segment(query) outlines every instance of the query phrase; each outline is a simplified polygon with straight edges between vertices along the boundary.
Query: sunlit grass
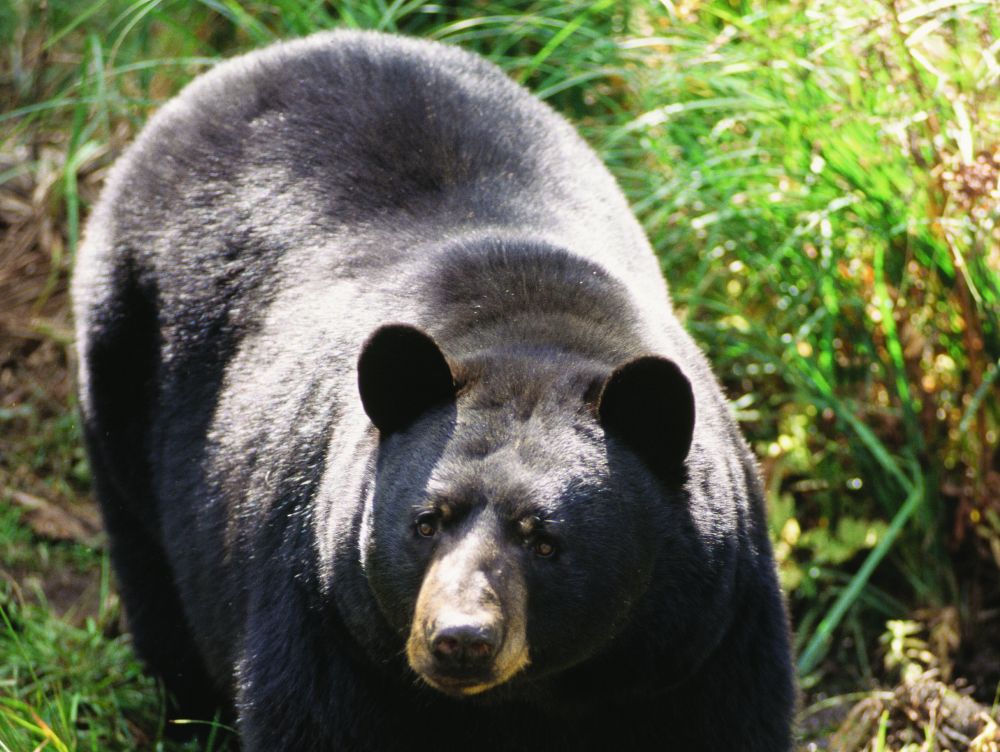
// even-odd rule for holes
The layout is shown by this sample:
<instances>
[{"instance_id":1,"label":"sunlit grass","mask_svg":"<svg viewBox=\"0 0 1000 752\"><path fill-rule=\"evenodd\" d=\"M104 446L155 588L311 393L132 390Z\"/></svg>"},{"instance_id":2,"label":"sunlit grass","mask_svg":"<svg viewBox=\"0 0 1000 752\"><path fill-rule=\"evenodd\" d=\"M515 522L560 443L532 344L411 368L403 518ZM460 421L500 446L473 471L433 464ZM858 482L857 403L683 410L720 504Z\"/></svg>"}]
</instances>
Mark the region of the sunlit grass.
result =
<instances>
[{"instance_id":1,"label":"sunlit grass","mask_svg":"<svg viewBox=\"0 0 1000 752\"><path fill-rule=\"evenodd\" d=\"M956 524L971 527L988 505L988 450L998 431L997 403L977 400L995 379L1000 348L1000 283L997 175L1000 135L995 52L983 50L983 40L997 40L1000 20L987 2L926 5L815 2L806 6L763 3L744 16L716 5L704 5L689 19L650 14L647 35L625 43L644 64L626 69L640 103L627 122L599 134L650 234L692 331L704 342L738 403L768 468L785 583L800 597L798 641L804 678L818 668L838 624L873 614L861 601L870 578L887 555L909 587L901 596L939 605L959 598L945 548L949 501L941 497L946 478L971 480L969 516ZM837 544L836 530L843 519L863 520L873 533L854 544L860 565L845 583L839 570L814 566L825 549Z\"/></svg>"},{"instance_id":2,"label":"sunlit grass","mask_svg":"<svg viewBox=\"0 0 1000 752\"><path fill-rule=\"evenodd\" d=\"M27 750L43 748L62 750L134 749L162 724L162 703L154 681L143 674L124 636L113 637L109 631L117 622L117 600L110 592L106 557L74 544L43 552L17 524L17 514L5 507L0 516L0 540L5 566L22 572L33 556L35 566L73 568L88 566L102 571L96 614L78 620L69 615L57 616L47 602L37 579L29 575L18 582L8 579L0 580L0 750ZM55 558L49 565L40 564L39 559Z\"/></svg>"}]
</instances>

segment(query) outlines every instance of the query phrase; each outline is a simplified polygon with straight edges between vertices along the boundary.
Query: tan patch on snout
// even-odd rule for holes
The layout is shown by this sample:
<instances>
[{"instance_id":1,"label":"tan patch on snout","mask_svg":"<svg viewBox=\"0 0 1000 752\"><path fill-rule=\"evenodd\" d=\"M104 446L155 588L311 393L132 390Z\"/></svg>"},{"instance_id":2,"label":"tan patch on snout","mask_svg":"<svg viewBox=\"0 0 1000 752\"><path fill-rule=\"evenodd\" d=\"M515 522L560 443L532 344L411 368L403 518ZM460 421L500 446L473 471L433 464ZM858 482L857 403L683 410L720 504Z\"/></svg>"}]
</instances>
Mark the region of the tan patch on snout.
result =
<instances>
[{"instance_id":1,"label":"tan patch on snout","mask_svg":"<svg viewBox=\"0 0 1000 752\"><path fill-rule=\"evenodd\" d=\"M481 693L502 684L527 667L530 661L526 632L526 616L527 594L523 576L516 561L501 561L478 565L474 544L460 545L435 557L425 574L418 598L407 644L407 656L410 666L426 683L446 693L469 696ZM502 639L489 671L489 676L475 683L450 680L439 672L429 645L430 635L435 624L452 618L455 612L473 616L487 616L498 620Z\"/></svg>"}]
</instances>

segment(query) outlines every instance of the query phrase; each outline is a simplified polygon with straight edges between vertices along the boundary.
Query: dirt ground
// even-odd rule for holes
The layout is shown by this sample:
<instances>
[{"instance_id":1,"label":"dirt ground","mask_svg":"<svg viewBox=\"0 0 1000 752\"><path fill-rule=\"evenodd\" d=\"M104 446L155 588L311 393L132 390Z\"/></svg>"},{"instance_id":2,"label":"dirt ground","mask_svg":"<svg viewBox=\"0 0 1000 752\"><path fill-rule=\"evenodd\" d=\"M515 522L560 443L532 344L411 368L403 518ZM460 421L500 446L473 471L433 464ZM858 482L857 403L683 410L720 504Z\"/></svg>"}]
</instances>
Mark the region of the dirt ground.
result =
<instances>
[{"instance_id":1,"label":"dirt ground","mask_svg":"<svg viewBox=\"0 0 1000 752\"><path fill-rule=\"evenodd\" d=\"M0 498L21 510L20 520L42 541L76 541L97 549L103 545L98 511L81 473L83 455L76 433L71 367L73 337L67 288L70 264L61 218L53 219L51 208L56 188L57 164L53 161L49 179L36 180L24 172L0 186L0 420ZM82 619L96 610L99 572L21 561L3 572L26 592L40 585L52 609ZM27 154L0 154L0 174L10 169ZM97 188L84 180L87 192Z\"/></svg>"}]
</instances>

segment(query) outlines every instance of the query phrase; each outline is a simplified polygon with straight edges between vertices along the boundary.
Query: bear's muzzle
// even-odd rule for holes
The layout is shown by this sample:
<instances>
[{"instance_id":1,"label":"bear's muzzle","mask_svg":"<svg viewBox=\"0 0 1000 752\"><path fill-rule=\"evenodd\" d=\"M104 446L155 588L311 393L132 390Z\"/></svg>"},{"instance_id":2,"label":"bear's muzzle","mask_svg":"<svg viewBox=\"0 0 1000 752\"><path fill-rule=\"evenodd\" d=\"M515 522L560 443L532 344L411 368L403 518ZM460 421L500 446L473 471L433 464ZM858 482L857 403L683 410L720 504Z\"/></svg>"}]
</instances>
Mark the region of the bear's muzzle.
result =
<instances>
[{"instance_id":1,"label":"bear's muzzle","mask_svg":"<svg viewBox=\"0 0 1000 752\"><path fill-rule=\"evenodd\" d=\"M527 595L517 551L507 551L487 520L481 520L461 535L442 542L425 574L417 602L407 646L407 655L411 668L428 684L446 693L466 696L480 693L505 682L527 666L529 661L525 619Z\"/></svg>"}]
</instances>

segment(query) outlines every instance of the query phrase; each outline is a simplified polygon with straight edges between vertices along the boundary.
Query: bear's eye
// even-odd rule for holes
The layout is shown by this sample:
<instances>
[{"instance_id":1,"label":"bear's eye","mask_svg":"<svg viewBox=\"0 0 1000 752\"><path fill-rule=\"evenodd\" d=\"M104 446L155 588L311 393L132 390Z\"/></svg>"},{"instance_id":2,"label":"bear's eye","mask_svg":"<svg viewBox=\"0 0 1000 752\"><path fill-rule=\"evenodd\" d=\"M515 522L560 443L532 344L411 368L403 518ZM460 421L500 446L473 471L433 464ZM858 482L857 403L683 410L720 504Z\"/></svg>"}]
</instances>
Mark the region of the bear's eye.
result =
<instances>
[{"instance_id":1,"label":"bear's eye","mask_svg":"<svg viewBox=\"0 0 1000 752\"><path fill-rule=\"evenodd\" d=\"M415 523L416 532L422 537L433 537L438 529L439 523L439 519L437 514L433 512L425 512L417 516Z\"/></svg>"},{"instance_id":2,"label":"bear's eye","mask_svg":"<svg viewBox=\"0 0 1000 752\"><path fill-rule=\"evenodd\" d=\"M544 538L540 538L533 542L532 549L536 555L543 558L548 558L554 555L556 551L556 546L551 540Z\"/></svg>"}]
</instances>

